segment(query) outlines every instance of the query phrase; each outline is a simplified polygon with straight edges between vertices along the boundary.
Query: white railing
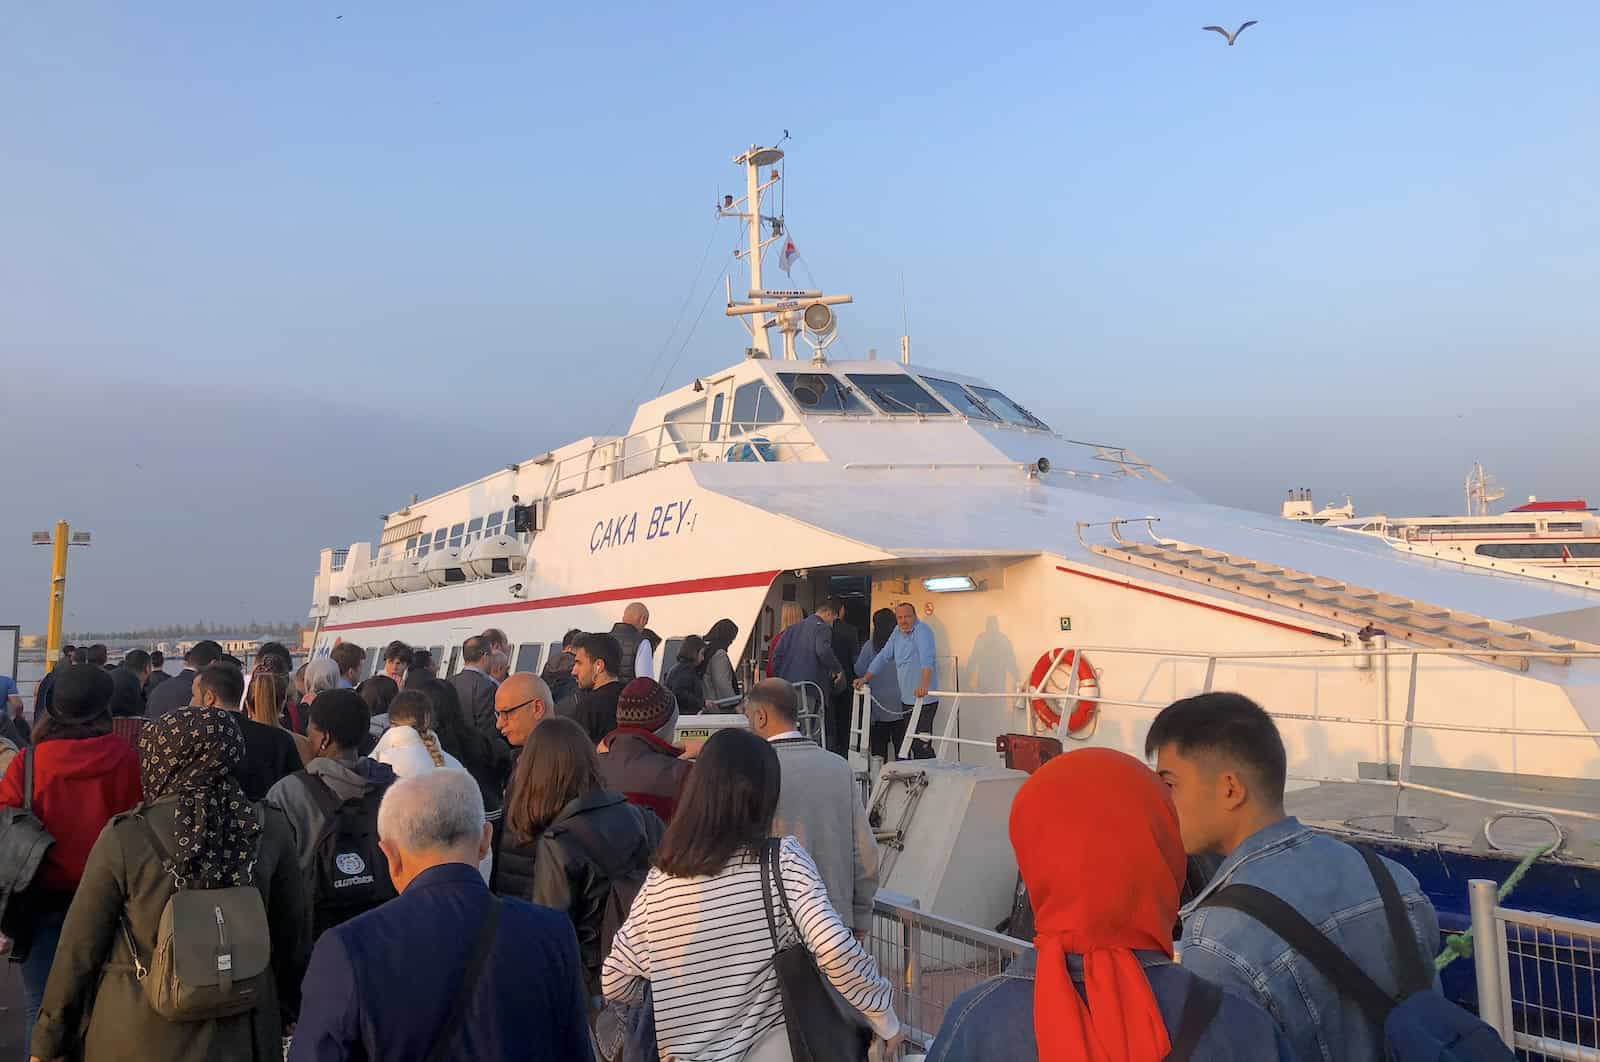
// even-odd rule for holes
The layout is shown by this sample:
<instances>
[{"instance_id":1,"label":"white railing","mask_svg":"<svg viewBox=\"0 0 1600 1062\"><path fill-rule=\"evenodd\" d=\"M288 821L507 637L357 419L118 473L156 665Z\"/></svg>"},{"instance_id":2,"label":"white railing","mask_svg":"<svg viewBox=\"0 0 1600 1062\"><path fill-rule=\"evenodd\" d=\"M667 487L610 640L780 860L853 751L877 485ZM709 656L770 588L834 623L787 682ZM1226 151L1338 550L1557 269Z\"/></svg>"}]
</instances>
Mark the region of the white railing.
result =
<instances>
[{"instance_id":1,"label":"white railing","mask_svg":"<svg viewBox=\"0 0 1600 1062\"><path fill-rule=\"evenodd\" d=\"M796 420L766 423L736 422L665 422L624 437L608 440L579 453L555 460L547 479L544 497L557 498L592 489L673 463L704 461L745 461L763 463L794 459L798 453L816 446Z\"/></svg>"},{"instance_id":2,"label":"white railing","mask_svg":"<svg viewBox=\"0 0 1600 1062\"><path fill-rule=\"evenodd\" d=\"M1600 1062L1600 923L1509 909L1499 906L1496 882L1474 879L1469 884L1479 1014L1520 1057L1566 1060L1570 1062Z\"/></svg>"},{"instance_id":3,"label":"white railing","mask_svg":"<svg viewBox=\"0 0 1600 1062\"><path fill-rule=\"evenodd\" d=\"M1379 668L1380 681L1375 683L1379 705L1376 717L1272 711L1273 719L1357 726L1375 729L1385 735L1386 755L1389 747L1387 735L1400 731L1401 747L1396 778L1341 778L1291 774L1293 781L1313 783L1344 783L1386 787L1398 790L1397 816L1406 816L1408 791L1482 803L1514 811L1547 814L1600 822L1600 812L1518 802L1412 781L1413 735L1419 730L1505 736L1600 739L1600 729L1523 728L1416 719L1419 659L1437 657L1475 660L1504 654L1504 650L1355 647L1350 649L1216 652L1109 646L1088 646L1075 649L1078 654L1148 656L1205 663L1204 681L1197 693L1212 692L1218 662L1306 661L1356 659L1374 667L1377 659L1400 658L1408 661L1404 718L1390 718L1389 668ZM937 747L975 747L994 752L993 741L957 737L959 716L963 701L1023 703L1036 699L1064 705L1052 734L1065 745L1090 739L1098 725L1099 711L1082 731L1070 731L1064 702L1091 701L1098 705L1158 712L1172 702L1080 693L1078 668L1072 667L1065 692L1055 693L1025 687L1015 692L972 692L931 690L907 712L911 719L897 757L908 758L913 739L927 740ZM851 752L858 754L857 766L872 767L860 743L870 721L870 696L865 687L858 689L853 714ZM939 733L916 734L915 725L924 702L938 701L943 724ZM1519 651L1528 659L1600 660L1600 651ZM1028 711L1030 729L1035 726L1034 712ZM1067 650L1058 650L1058 664Z\"/></svg>"}]
</instances>

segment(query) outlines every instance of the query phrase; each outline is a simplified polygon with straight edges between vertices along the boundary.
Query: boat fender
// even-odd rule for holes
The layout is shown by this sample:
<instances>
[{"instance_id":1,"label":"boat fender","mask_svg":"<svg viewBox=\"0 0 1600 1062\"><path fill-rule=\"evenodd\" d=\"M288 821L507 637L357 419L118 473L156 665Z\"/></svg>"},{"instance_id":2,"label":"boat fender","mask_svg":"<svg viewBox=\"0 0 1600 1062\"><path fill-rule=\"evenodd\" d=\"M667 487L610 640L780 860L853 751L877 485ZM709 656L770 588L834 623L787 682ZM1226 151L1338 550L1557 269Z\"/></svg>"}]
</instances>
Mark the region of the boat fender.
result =
<instances>
[{"instance_id":1,"label":"boat fender","mask_svg":"<svg viewBox=\"0 0 1600 1062\"><path fill-rule=\"evenodd\" d=\"M1068 687L1069 676L1076 670L1078 692L1093 694L1074 701L1067 722L1068 732L1080 731L1093 720L1099 691L1097 674L1085 656L1073 649L1056 648L1041 655L1035 663L1029 679L1028 690L1034 694L1064 692ZM1054 703L1046 698L1035 696L1028 701L1034 715L1045 727L1053 729L1059 725L1061 717Z\"/></svg>"}]
</instances>

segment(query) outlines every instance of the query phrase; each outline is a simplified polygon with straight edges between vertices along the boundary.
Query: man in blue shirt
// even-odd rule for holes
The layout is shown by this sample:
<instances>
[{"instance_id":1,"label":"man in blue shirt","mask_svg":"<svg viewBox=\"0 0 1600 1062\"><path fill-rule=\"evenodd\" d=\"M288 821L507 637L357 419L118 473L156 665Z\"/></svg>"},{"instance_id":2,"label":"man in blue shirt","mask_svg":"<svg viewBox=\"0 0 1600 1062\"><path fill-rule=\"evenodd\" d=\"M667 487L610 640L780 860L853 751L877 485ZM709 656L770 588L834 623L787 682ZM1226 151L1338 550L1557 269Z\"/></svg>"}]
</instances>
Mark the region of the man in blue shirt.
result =
<instances>
[{"instance_id":1,"label":"man in blue shirt","mask_svg":"<svg viewBox=\"0 0 1600 1062\"><path fill-rule=\"evenodd\" d=\"M897 675L904 714L894 727L892 747L898 751L917 701L922 701L937 682L936 644L932 630L918 619L914 605L906 601L896 607L897 628L871 663L866 673L856 679L854 685L858 688L870 682L873 674L892 665ZM923 701L916 723L916 733L931 734L938 707L937 700ZM911 758L921 759L934 757L932 743L925 740L913 740Z\"/></svg>"},{"instance_id":2,"label":"man in blue shirt","mask_svg":"<svg viewBox=\"0 0 1600 1062\"><path fill-rule=\"evenodd\" d=\"M1278 896L1333 941L1391 997L1399 991L1400 963L1375 881L1360 851L1303 825L1285 813L1286 751L1271 715L1238 693L1209 693L1174 702L1155 717L1144 748L1171 789L1185 848L1190 855L1215 854L1226 857L1209 883L1183 911L1182 967L1262 1005L1283 1029L1297 1058L1380 1062L1386 1055L1380 1032L1353 997L1342 996L1312 964L1259 921L1239 910L1205 903L1215 892L1230 884L1249 884ZM1422 954L1432 957L1440 944L1436 912L1411 873L1386 859Z\"/></svg>"}]
</instances>

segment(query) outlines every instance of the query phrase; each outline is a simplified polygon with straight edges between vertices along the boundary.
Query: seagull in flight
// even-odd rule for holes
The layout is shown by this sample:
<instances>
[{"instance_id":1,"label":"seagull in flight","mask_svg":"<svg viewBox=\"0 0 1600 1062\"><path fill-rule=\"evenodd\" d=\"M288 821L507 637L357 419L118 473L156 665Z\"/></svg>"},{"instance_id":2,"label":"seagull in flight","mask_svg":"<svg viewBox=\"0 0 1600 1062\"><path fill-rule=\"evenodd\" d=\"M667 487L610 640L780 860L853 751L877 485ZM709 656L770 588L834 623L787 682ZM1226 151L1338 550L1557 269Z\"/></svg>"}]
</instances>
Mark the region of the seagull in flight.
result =
<instances>
[{"instance_id":1,"label":"seagull in flight","mask_svg":"<svg viewBox=\"0 0 1600 1062\"><path fill-rule=\"evenodd\" d=\"M1222 35L1227 41L1228 46L1233 46L1238 36L1246 29L1256 24L1258 20L1250 20L1244 22L1235 30L1231 33L1221 26L1211 25L1203 27L1203 31L1211 31Z\"/></svg>"}]
</instances>

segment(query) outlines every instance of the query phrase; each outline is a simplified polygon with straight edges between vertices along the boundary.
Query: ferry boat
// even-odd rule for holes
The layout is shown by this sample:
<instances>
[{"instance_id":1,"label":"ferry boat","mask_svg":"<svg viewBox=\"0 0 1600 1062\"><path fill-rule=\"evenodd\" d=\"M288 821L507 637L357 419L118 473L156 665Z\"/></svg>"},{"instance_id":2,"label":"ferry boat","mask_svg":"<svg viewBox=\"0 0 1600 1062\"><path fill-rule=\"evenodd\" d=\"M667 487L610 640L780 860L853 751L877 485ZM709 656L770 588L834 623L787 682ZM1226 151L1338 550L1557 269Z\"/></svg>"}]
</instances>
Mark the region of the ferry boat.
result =
<instances>
[{"instance_id":1,"label":"ferry boat","mask_svg":"<svg viewBox=\"0 0 1600 1062\"><path fill-rule=\"evenodd\" d=\"M990 926L1008 913L1017 874L1002 823L1020 773L1005 768L1013 735L1137 754L1153 714L1176 698L1211 689L1239 689L1275 713L1290 755L1290 811L1323 829L1372 841L1408 866L1430 890L1448 930L1465 926L1467 878L1504 875L1529 847L1552 845L1521 884L1518 898L1551 913L1593 913L1600 880L1600 605L1581 588L1516 580L1411 556L1382 539L1211 504L1123 445L1080 440L1026 408L1028 382L982 379L973 366L925 364L838 351L835 315L850 295L764 287L763 258L785 226L772 207L782 150L755 146L735 156L746 190L717 207L742 225L749 290L730 294L724 312L745 326L747 340L731 361L639 406L625 435L586 437L496 468L477 479L390 512L374 540L321 550L312 599L318 654L345 640L367 647L370 668L390 638L427 648L453 673L464 638L493 625L510 637L514 670L538 670L569 628L609 630L629 601L644 601L669 661L677 640L731 617L741 632L731 651L747 673L757 664L785 601L811 608L833 593L850 599L859 629L868 610L910 601L940 646L934 761L867 765L875 821L885 833L885 883L939 913Z\"/></svg>"},{"instance_id":2,"label":"ferry boat","mask_svg":"<svg viewBox=\"0 0 1600 1062\"><path fill-rule=\"evenodd\" d=\"M1495 572L1600 591L1600 515L1582 499L1542 500L1535 497L1502 513L1491 513L1489 505L1505 495L1478 462L1466 478L1467 515L1391 517L1381 513L1357 518L1348 499L1345 506L1315 509L1309 491L1292 491L1281 512L1285 518L1334 526L1341 530L1375 536L1397 551Z\"/></svg>"}]
</instances>

